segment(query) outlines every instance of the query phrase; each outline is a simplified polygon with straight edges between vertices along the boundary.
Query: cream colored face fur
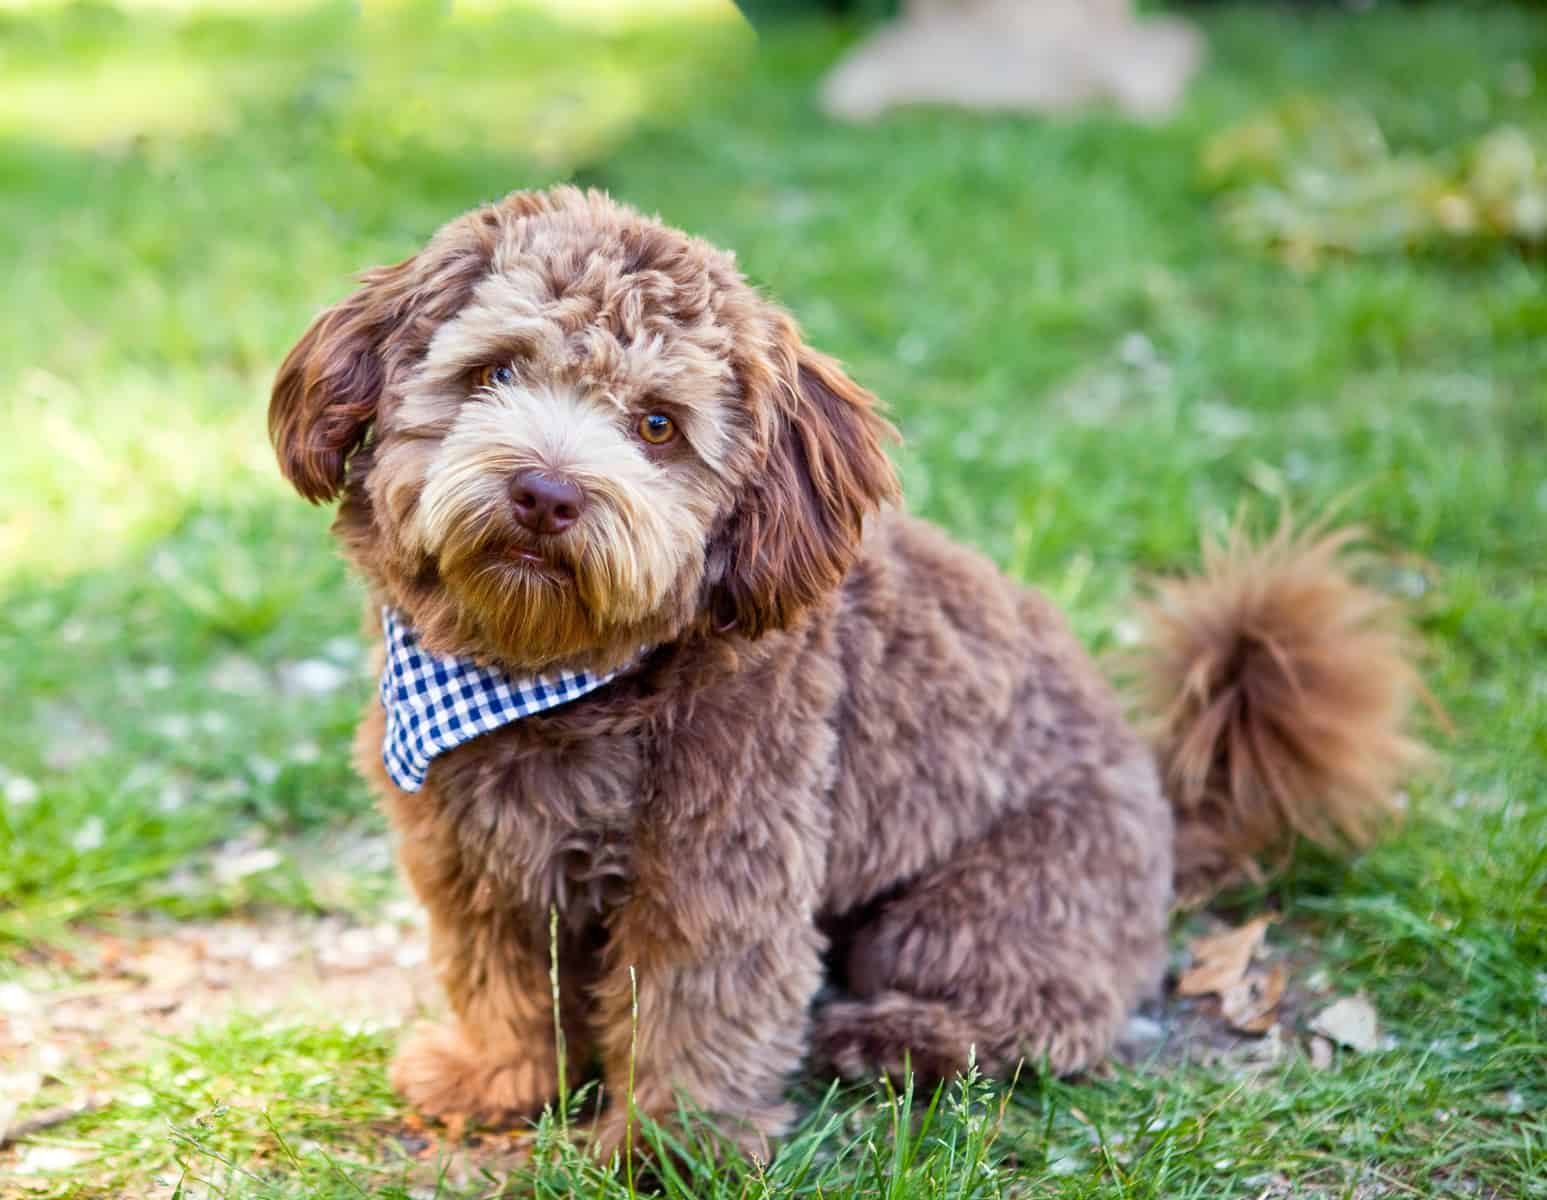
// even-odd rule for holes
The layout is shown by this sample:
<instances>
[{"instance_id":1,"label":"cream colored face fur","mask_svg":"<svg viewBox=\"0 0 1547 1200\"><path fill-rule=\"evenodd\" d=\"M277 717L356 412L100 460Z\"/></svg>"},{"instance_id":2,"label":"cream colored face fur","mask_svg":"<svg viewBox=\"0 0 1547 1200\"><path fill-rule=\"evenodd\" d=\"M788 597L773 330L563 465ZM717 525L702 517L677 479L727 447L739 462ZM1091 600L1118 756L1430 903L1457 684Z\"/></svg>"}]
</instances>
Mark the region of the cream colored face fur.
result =
<instances>
[{"instance_id":1,"label":"cream colored face fur","mask_svg":"<svg viewBox=\"0 0 1547 1200\"><path fill-rule=\"evenodd\" d=\"M727 406L736 386L728 363L729 333L710 325L685 331L651 310L649 286L641 287L604 256L590 257L564 297L550 295L551 266L540 243L480 281L469 304L435 333L423 363L403 387L401 400L382 424L375 482L380 510L402 515L398 535L404 548L430 559L482 638L501 657L536 667L610 644L619 631L645 626L674 598L697 594L702 580L706 543L716 515L731 496L726 457L733 423ZM511 479L526 468L577 484L585 498L577 522L559 534L535 535L515 522L510 497ZM676 432L670 443L653 447L639 435L640 420L651 413L670 417ZM513 379L480 385L481 371L508 366ZM540 552L549 566L531 564L520 552Z\"/></svg>"},{"instance_id":2,"label":"cream colored face fur","mask_svg":"<svg viewBox=\"0 0 1547 1200\"><path fill-rule=\"evenodd\" d=\"M895 478L880 445L890 432L870 397L830 359L804 346L794 321L745 283L728 254L593 192L560 189L512 195L449 223L412 259L368 272L359 291L320 315L291 352L276 378L269 421L282 471L314 502L344 496L334 530L379 599L402 609L431 652L473 654L530 671L562 665L606 670L693 629L760 636L835 589L856 553L864 515L895 496ZM558 532L534 533L517 519L511 484L528 469L567 481L584 494L577 520ZM662 445L641 437L642 417L668 417L676 434Z\"/></svg>"}]
</instances>

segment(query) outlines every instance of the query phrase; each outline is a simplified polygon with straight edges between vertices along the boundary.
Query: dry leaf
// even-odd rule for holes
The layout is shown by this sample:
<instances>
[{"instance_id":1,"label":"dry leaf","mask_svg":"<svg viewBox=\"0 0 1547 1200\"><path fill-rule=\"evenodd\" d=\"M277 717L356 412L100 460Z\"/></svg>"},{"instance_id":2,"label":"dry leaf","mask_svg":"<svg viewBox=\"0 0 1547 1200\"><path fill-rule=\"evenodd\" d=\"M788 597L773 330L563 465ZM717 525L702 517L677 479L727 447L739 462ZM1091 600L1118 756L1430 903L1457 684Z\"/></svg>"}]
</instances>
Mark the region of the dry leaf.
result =
<instances>
[{"instance_id":1,"label":"dry leaf","mask_svg":"<svg viewBox=\"0 0 1547 1200\"><path fill-rule=\"evenodd\" d=\"M1311 1029L1336 1043L1360 1052L1373 1052L1379 1048L1379 1037L1377 1013L1362 992L1352 997L1340 999L1318 1014L1310 1024Z\"/></svg>"},{"instance_id":2,"label":"dry leaf","mask_svg":"<svg viewBox=\"0 0 1547 1200\"><path fill-rule=\"evenodd\" d=\"M1195 996L1216 993L1221 995L1242 981L1254 952L1261 945L1271 916L1261 916L1234 930L1193 940L1189 947L1195 964L1180 976L1177 989L1180 995Z\"/></svg>"},{"instance_id":3,"label":"dry leaf","mask_svg":"<svg viewBox=\"0 0 1547 1200\"><path fill-rule=\"evenodd\" d=\"M1312 1068L1319 1071L1330 1069L1333 1061L1333 1054L1332 1043L1324 1037L1318 1035L1311 1037L1309 1045L1309 1060Z\"/></svg>"},{"instance_id":4,"label":"dry leaf","mask_svg":"<svg viewBox=\"0 0 1547 1200\"><path fill-rule=\"evenodd\" d=\"M1288 973L1283 963L1275 963L1269 970L1251 969L1241 981L1220 993L1221 1010L1227 1021L1236 1029L1250 1034L1263 1034L1268 1032L1276 1022L1277 1007L1285 992L1288 980Z\"/></svg>"}]
</instances>

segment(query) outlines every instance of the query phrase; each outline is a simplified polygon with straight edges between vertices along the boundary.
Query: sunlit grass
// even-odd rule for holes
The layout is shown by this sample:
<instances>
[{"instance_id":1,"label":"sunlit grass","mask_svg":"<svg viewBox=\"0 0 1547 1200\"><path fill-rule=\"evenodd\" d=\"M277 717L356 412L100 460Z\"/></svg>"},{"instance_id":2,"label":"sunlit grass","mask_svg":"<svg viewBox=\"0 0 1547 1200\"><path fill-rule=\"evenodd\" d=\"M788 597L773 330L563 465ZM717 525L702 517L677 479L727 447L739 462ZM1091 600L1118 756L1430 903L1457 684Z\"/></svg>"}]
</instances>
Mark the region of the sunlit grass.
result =
<instances>
[{"instance_id":1,"label":"sunlit grass","mask_svg":"<svg viewBox=\"0 0 1547 1200\"><path fill-rule=\"evenodd\" d=\"M17 574L76 569L165 533L191 505L279 492L267 455L261 408L278 343L370 261L398 256L463 206L562 171L616 143L646 114L657 117L686 100L688 88L734 69L750 48L744 28L707 5L672 8L669 22L608 31L554 21L534 4L468 13L419 3L370 10L362 19L338 5L265 20L221 11L93 8L16 16L0 103L0 174L19 184L1 202L10 288L0 307L17 336L1 353L0 415L27 436L0 440L0 555Z\"/></svg>"}]
</instances>

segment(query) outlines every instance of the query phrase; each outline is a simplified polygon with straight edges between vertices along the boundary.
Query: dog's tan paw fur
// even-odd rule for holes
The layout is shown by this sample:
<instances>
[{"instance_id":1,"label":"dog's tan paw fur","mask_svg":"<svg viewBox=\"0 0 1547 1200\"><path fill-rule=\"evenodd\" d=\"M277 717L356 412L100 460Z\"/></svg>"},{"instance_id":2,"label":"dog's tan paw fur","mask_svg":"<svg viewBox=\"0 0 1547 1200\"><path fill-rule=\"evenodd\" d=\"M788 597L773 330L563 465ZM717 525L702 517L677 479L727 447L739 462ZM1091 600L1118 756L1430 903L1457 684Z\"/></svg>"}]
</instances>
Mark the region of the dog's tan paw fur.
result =
<instances>
[{"instance_id":1,"label":"dog's tan paw fur","mask_svg":"<svg viewBox=\"0 0 1547 1200\"><path fill-rule=\"evenodd\" d=\"M496 1056L471 1044L457 1028L441 1025L424 1025L415 1030L402 1044L390 1070L391 1085L422 1114L435 1117L463 1116L487 1120L537 1115L558 1093L554 1055L536 1048L530 1056L514 1060L506 1056Z\"/></svg>"},{"instance_id":2,"label":"dog's tan paw fur","mask_svg":"<svg viewBox=\"0 0 1547 1200\"><path fill-rule=\"evenodd\" d=\"M743 1156L764 1163L772 1159L773 1139L786 1132L793 1125L798 1114L794 1104L783 1102L734 1117L705 1117L723 1149L731 1149ZM604 1163L622 1155L628 1128L624 1112L615 1108L609 1110L596 1125L590 1143L591 1152ZM654 1148L640 1126L636 1114L631 1151L636 1160L649 1161L654 1157ZM689 1140L705 1149L709 1144L696 1137Z\"/></svg>"}]
</instances>

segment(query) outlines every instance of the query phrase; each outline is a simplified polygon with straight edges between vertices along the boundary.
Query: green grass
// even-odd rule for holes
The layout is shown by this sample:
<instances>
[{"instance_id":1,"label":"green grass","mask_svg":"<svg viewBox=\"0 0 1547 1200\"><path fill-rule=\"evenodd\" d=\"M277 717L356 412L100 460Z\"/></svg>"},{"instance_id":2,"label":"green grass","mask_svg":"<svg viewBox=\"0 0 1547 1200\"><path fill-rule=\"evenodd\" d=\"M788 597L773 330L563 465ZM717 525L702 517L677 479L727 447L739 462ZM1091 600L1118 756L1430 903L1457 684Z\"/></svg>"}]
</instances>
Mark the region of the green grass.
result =
<instances>
[{"instance_id":1,"label":"green grass","mask_svg":"<svg viewBox=\"0 0 1547 1200\"><path fill-rule=\"evenodd\" d=\"M355 590L331 551L323 517L282 488L264 439L271 371L317 307L343 294L353 271L409 253L440 221L510 188L570 178L600 187L723 244L894 409L909 503L1055 595L1094 647L1111 643L1143 572L1191 563L1198 533L1248 508L1341 506L1394 561L1386 581L1410 595L1431 652L1426 676L1455 723L1443 771L1416 785L1407 832L1351 865L1310 857L1240 906L1283 910L1273 941L1313 960L1336 992L1366 991L1394 1041L1316 1073L1297 1057L1261 1070L1196 1066L944 1096L927 1123L928 1098L831 1097L765 1174L725 1164L667 1187L677 1195L1184 1197L1314 1195L1547 1195L1547 504L1547 275L1509 246L1347 260L1301 274L1230 241L1201 182L1199 151L1220 130L1301 93L1368 111L1398 151L1441 152L1505 123L1547 136L1547 23L1527 9L1436 4L1360 15L1206 7L1213 59L1174 123L1138 129L1101 115L1058 123L916 111L861 130L831 126L812 107L813 81L855 31L802 26L754 45L704 5L656 22L561 19L556 8L285 10L81 4L0 9L0 323L0 864L0 981L21 970L32 945L67 944L82 928L153 910L177 918L288 907L367 911L394 886L381 868L342 869L328 847L381 826L345 762L353 717L369 692ZM203 1177L229 1197L481 1195L491 1183L430 1175L391 1152L401 1112L383 1082L391 1035L244 1019L106 1066L113 1104L47 1135L97 1155L59 1177L47 1196L146 1194L148 1178ZM548 1128L544 1164L516 1190L626 1196L629 1184L561 1148ZM276 867L232 881L211 868L214 848L240 838L280 850Z\"/></svg>"}]
</instances>

